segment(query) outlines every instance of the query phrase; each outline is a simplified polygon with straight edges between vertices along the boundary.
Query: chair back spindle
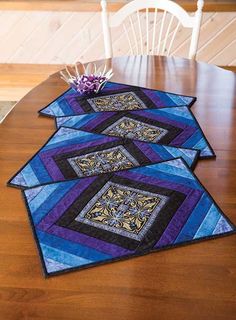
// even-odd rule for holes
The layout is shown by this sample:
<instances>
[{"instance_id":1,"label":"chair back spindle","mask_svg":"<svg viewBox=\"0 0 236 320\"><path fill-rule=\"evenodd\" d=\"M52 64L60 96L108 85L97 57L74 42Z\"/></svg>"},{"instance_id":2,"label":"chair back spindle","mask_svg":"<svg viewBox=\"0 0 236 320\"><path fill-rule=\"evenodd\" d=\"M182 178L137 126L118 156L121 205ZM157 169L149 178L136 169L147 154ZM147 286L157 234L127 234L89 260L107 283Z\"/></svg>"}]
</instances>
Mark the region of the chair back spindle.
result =
<instances>
[{"instance_id":1,"label":"chair back spindle","mask_svg":"<svg viewBox=\"0 0 236 320\"><path fill-rule=\"evenodd\" d=\"M186 28L192 29L191 42L188 57L192 59L196 57L199 36L202 16L202 9L204 4L204 0L197 0L197 10L194 15L189 15L181 6L170 0L135 0L130 2L122 8L111 17L108 16L106 0L101 0L102 12L102 21L106 59L112 57L113 53L111 37L111 28L123 25L123 29L129 45L129 51L131 55L145 54L147 55L151 54L166 55L171 55L174 41L181 25Z\"/></svg>"}]
</instances>

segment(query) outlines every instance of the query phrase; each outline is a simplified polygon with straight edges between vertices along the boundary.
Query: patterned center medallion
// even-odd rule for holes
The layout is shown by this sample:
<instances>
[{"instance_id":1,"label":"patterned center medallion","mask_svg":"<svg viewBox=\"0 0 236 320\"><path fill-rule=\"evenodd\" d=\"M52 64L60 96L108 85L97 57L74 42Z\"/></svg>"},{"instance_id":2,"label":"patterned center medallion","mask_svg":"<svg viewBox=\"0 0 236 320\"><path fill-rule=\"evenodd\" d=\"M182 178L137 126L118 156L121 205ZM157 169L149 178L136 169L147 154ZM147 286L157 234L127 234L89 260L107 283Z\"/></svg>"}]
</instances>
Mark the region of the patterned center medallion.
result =
<instances>
[{"instance_id":1,"label":"patterned center medallion","mask_svg":"<svg viewBox=\"0 0 236 320\"><path fill-rule=\"evenodd\" d=\"M146 141L157 142L168 133L168 130L158 127L133 119L127 117L123 117L113 124L105 129L103 132L105 134L130 138L131 139L135 139L143 141Z\"/></svg>"},{"instance_id":2,"label":"patterned center medallion","mask_svg":"<svg viewBox=\"0 0 236 320\"><path fill-rule=\"evenodd\" d=\"M143 101L133 92L126 92L124 93L114 94L106 96L97 97L89 99L87 99L87 101L93 109L95 111L109 111L126 110L145 109L147 108Z\"/></svg>"},{"instance_id":3,"label":"patterned center medallion","mask_svg":"<svg viewBox=\"0 0 236 320\"><path fill-rule=\"evenodd\" d=\"M122 146L120 145L115 147L100 151L89 153L82 156L78 156L67 159L67 160L78 176L81 177L87 175L87 176L114 171L118 171L124 169L133 167L139 165L138 161Z\"/></svg>"},{"instance_id":4,"label":"patterned center medallion","mask_svg":"<svg viewBox=\"0 0 236 320\"><path fill-rule=\"evenodd\" d=\"M168 197L141 190L110 182L107 182L104 186L87 204L77 217L75 220L82 223L108 231L119 234L126 237L140 241L145 235L157 216L158 213L167 201Z\"/></svg>"}]
</instances>

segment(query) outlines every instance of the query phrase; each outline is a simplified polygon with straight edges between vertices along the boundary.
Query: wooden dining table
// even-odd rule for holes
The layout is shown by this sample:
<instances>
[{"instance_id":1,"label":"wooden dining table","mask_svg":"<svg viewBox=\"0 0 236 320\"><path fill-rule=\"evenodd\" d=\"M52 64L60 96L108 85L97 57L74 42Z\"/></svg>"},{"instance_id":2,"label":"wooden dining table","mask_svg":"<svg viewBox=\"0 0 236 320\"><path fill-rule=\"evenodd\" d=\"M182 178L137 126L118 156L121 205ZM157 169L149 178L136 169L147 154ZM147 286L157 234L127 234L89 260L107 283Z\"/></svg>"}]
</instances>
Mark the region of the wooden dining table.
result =
<instances>
[{"instance_id":1,"label":"wooden dining table","mask_svg":"<svg viewBox=\"0 0 236 320\"><path fill-rule=\"evenodd\" d=\"M0 283L0 319L75 320L119 320L155 320L196 320L228 320L236 318L236 235L230 236L151 254L144 256L44 279L41 265L21 192L17 189L6 187L6 182L45 142L55 129L55 125L52 119L37 115L38 111L66 90L67 86L57 72L31 91L19 102L0 126ZM116 57L105 62L114 69L113 81L188 95L196 96L197 100L191 108L216 154L216 159L199 161L195 170L197 176L227 216L236 224L236 74L215 66L180 58L156 56Z\"/></svg>"}]
</instances>

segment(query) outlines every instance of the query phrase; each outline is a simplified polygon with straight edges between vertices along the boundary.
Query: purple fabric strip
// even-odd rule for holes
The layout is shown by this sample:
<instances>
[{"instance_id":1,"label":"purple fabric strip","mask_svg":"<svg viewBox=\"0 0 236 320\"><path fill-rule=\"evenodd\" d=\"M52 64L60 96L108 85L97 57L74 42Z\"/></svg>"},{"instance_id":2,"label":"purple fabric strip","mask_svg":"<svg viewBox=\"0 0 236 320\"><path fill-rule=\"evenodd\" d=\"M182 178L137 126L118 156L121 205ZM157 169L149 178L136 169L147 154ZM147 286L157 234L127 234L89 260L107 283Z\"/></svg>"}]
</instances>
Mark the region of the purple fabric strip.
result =
<instances>
[{"instance_id":1,"label":"purple fabric strip","mask_svg":"<svg viewBox=\"0 0 236 320\"><path fill-rule=\"evenodd\" d=\"M104 253L112 255L113 257L117 257L125 255L134 253L134 251L129 250L110 243L105 242L96 238L91 237L87 235L68 229L58 226L54 225L49 229L46 231L50 234L53 234L60 237L73 242L83 244L83 245L91 247Z\"/></svg>"},{"instance_id":2,"label":"purple fabric strip","mask_svg":"<svg viewBox=\"0 0 236 320\"><path fill-rule=\"evenodd\" d=\"M163 102L160 97L159 97L155 94L157 93L155 92L159 90L155 90L142 89L143 92L154 102L157 107L159 107L163 106Z\"/></svg>"},{"instance_id":3,"label":"purple fabric strip","mask_svg":"<svg viewBox=\"0 0 236 320\"><path fill-rule=\"evenodd\" d=\"M184 131L178 135L175 139L171 141L170 145L173 146L180 146L184 144L188 138L189 138L199 129L191 127L186 127Z\"/></svg>"},{"instance_id":4,"label":"purple fabric strip","mask_svg":"<svg viewBox=\"0 0 236 320\"><path fill-rule=\"evenodd\" d=\"M140 110L138 111L133 111L130 113L136 114L140 116L161 122L177 127L185 130L187 126L185 125L187 124L182 123L169 119L166 118L162 116L154 114L152 111L154 110L150 110L151 112L143 111L144 110Z\"/></svg>"},{"instance_id":5,"label":"purple fabric strip","mask_svg":"<svg viewBox=\"0 0 236 320\"><path fill-rule=\"evenodd\" d=\"M180 207L176 212L174 216L171 220L168 226L157 243L156 242L155 248L157 248L172 244L175 240L192 211L200 199L204 191L196 190L192 190L192 191L187 197L183 203Z\"/></svg>"},{"instance_id":6,"label":"purple fabric strip","mask_svg":"<svg viewBox=\"0 0 236 320\"><path fill-rule=\"evenodd\" d=\"M102 91L103 92L113 92L115 90L128 89L126 90L130 89L131 91L130 85L123 84L113 83L112 82L112 87L105 86Z\"/></svg>"},{"instance_id":7,"label":"purple fabric strip","mask_svg":"<svg viewBox=\"0 0 236 320\"><path fill-rule=\"evenodd\" d=\"M81 180L63 197L47 215L37 226L40 230L45 231L53 225L63 214L71 205L78 197L97 177L88 177L81 182Z\"/></svg>"},{"instance_id":8,"label":"purple fabric strip","mask_svg":"<svg viewBox=\"0 0 236 320\"><path fill-rule=\"evenodd\" d=\"M97 113L97 117L90 121L82 127L85 130L91 130L95 128L95 127L101 123L102 123L111 117L115 114L117 113L115 112L103 112L101 113Z\"/></svg>"},{"instance_id":9,"label":"purple fabric strip","mask_svg":"<svg viewBox=\"0 0 236 320\"><path fill-rule=\"evenodd\" d=\"M138 182L144 182L150 185L151 184L155 185L153 186L158 186L169 189L177 191L185 194L189 194L192 190L192 189L185 186L184 185L175 183L171 181L172 182L169 182L159 179L148 176L142 175L135 172L136 173L133 173L129 171L125 171L121 172L118 172L114 174L125 178L129 178Z\"/></svg>"},{"instance_id":10,"label":"purple fabric strip","mask_svg":"<svg viewBox=\"0 0 236 320\"><path fill-rule=\"evenodd\" d=\"M74 112L79 114L80 113L84 113L84 112L79 103L77 100L77 98L81 97L78 94L75 94L71 95L65 96L65 99L71 108Z\"/></svg>"},{"instance_id":11,"label":"purple fabric strip","mask_svg":"<svg viewBox=\"0 0 236 320\"><path fill-rule=\"evenodd\" d=\"M83 143L78 143L68 146L60 148L56 148L45 151L40 151L39 156L49 173L53 180L57 181L58 180L63 180L65 179L63 175L55 162L52 157L57 154L61 154L73 151L78 151L84 148L90 148L88 147L98 146L104 143L109 142L116 141L120 139L121 138L107 136L107 137L102 138L99 140L91 141L89 142L87 141Z\"/></svg>"},{"instance_id":12,"label":"purple fabric strip","mask_svg":"<svg viewBox=\"0 0 236 320\"><path fill-rule=\"evenodd\" d=\"M155 152L153 150L149 145L148 143L137 141L133 141L133 142L145 155L147 157L152 161L155 162L155 161L159 162L157 161L162 161L163 159Z\"/></svg>"},{"instance_id":13,"label":"purple fabric strip","mask_svg":"<svg viewBox=\"0 0 236 320\"><path fill-rule=\"evenodd\" d=\"M53 159L48 153L51 153L49 152L45 153L40 153L38 154L40 158L48 172L47 173L49 174L53 181L64 180L65 180L65 178L62 173Z\"/></svg>"}]
</instances>

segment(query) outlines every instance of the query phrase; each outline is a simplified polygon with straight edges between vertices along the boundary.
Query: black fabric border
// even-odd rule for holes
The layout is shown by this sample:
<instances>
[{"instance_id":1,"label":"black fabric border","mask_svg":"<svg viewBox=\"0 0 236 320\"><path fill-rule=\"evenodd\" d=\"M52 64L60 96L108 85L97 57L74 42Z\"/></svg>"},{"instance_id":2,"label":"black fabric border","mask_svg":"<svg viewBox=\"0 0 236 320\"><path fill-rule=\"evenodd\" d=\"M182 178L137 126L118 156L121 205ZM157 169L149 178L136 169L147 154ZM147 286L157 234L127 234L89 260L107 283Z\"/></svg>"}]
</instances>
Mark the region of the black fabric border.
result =
<instances>
[{"instance_id":1,"label":"black fabric border","mask_svg":"<svg viewBox=\"0 0 236 320\"><path fill-rule=\"evenodd\" d=\"M90 130L88 130L90 132L95 132L95 133L118 137L122 138L121 136L117 136L109 134L105 132L102 131L106 130L109 126L116 124L114 123L116 122L124 117L142 122L146 124L149 124L156 127L156 128L160 128L169 131L157 142L148 141L140 140L138 141L149 143L154 143L163 144L167 145L169 143L179 135L183 132L183 129L174 126L160 121L158 123L158 127L156 125L157 121L150 119L143 118L142 116L134 115L132 115L129 111L121 113L122 112L116 112L116 115L113 116L103 122L102 125L100 124L96 127ZM139 140L126 137L123 138L134 140ZM141 111L141 109L139 110L132 110L135 111ZM106 128L104 124L105 123L107 124ZM85 127L85 131L87 131L86 128ZM146 109L144 110L148 110L150 109Z\"/></svg>"},{"instance_id":2,"label":"black fabric border","mask_svg":"<svg viewBox=\"0 0 236 320\"><path fill-rule=\"evenodd\" d=\"M89 154L89 153L106 151L106 150L110 148L114 148L120 146L122 146L126 148L126 144L123 138L119 139L120 140L109 142L105 142L101 144L94 146L90 147L86 147L82 149L63 153L64 154L58 154L53 156L53 158L66 180L69 180L75 178L79 178L76 173L75 171L68 162L67 159L70 158ZM95 175L97 175L110 172L111 171L106 171L108 172L102 172ZM92 176L90 175L81 177L80 178ZM69 174L71 174L70 178L67 171L69 171Z\"/></svg>"},{"instance_id":3,"label":"black fabric border","mask_svg":"<svg viewBox=\"0 0 236 320\"><path fill-rule=\"evenodd\" d=\"M78 103L85 113L108 112L115 112L118 110L97 110L99 111L94 110L90 104L87 100L90 99L107 97L108 96L120 94L124 93L134 93L143 103L146 107L147 108L129 109L123 109L120 111L137 110L150 109L154 109L157 107L156 106L150 98L139 88L134 88L136 89L131 88L130 90L128 89L120 89L114 92L108 93L110 92L102 92L98 95L99 94L93 94L89 95L87 99L83 96L81 96L74 99L78 102Z\"/></svg>"},{"instance_id":4,"label":"black fabric border","mask_svg":"<svg viewBox=\"0 0 236 320\"><path fill-rule=\"evenodd\" d=\"M67 159L73 157L85 155L95 152L101 152L105 151L110 148L113 148L121 146L125 148L128 152L140 165L145 165L154 163L145 155L141 149L132 142L134 141L124 139L120 138L122 139L116 141L110 142L106 142L97 146L87 147L83 149L79 150L56 155L52 157L56 163L63 174L66 180L69 180L74 178L78 178L77 174L68 162ZM118 171L125 170L125 169L119 169L119 170L103 172L91 175L80 177L80 178L93 176L98 175L105 173ZM72 175L69 177L67 170ZM130 169L134 167L134 166L131 167L126 169Z\"/></svg>"}]
</instances>

